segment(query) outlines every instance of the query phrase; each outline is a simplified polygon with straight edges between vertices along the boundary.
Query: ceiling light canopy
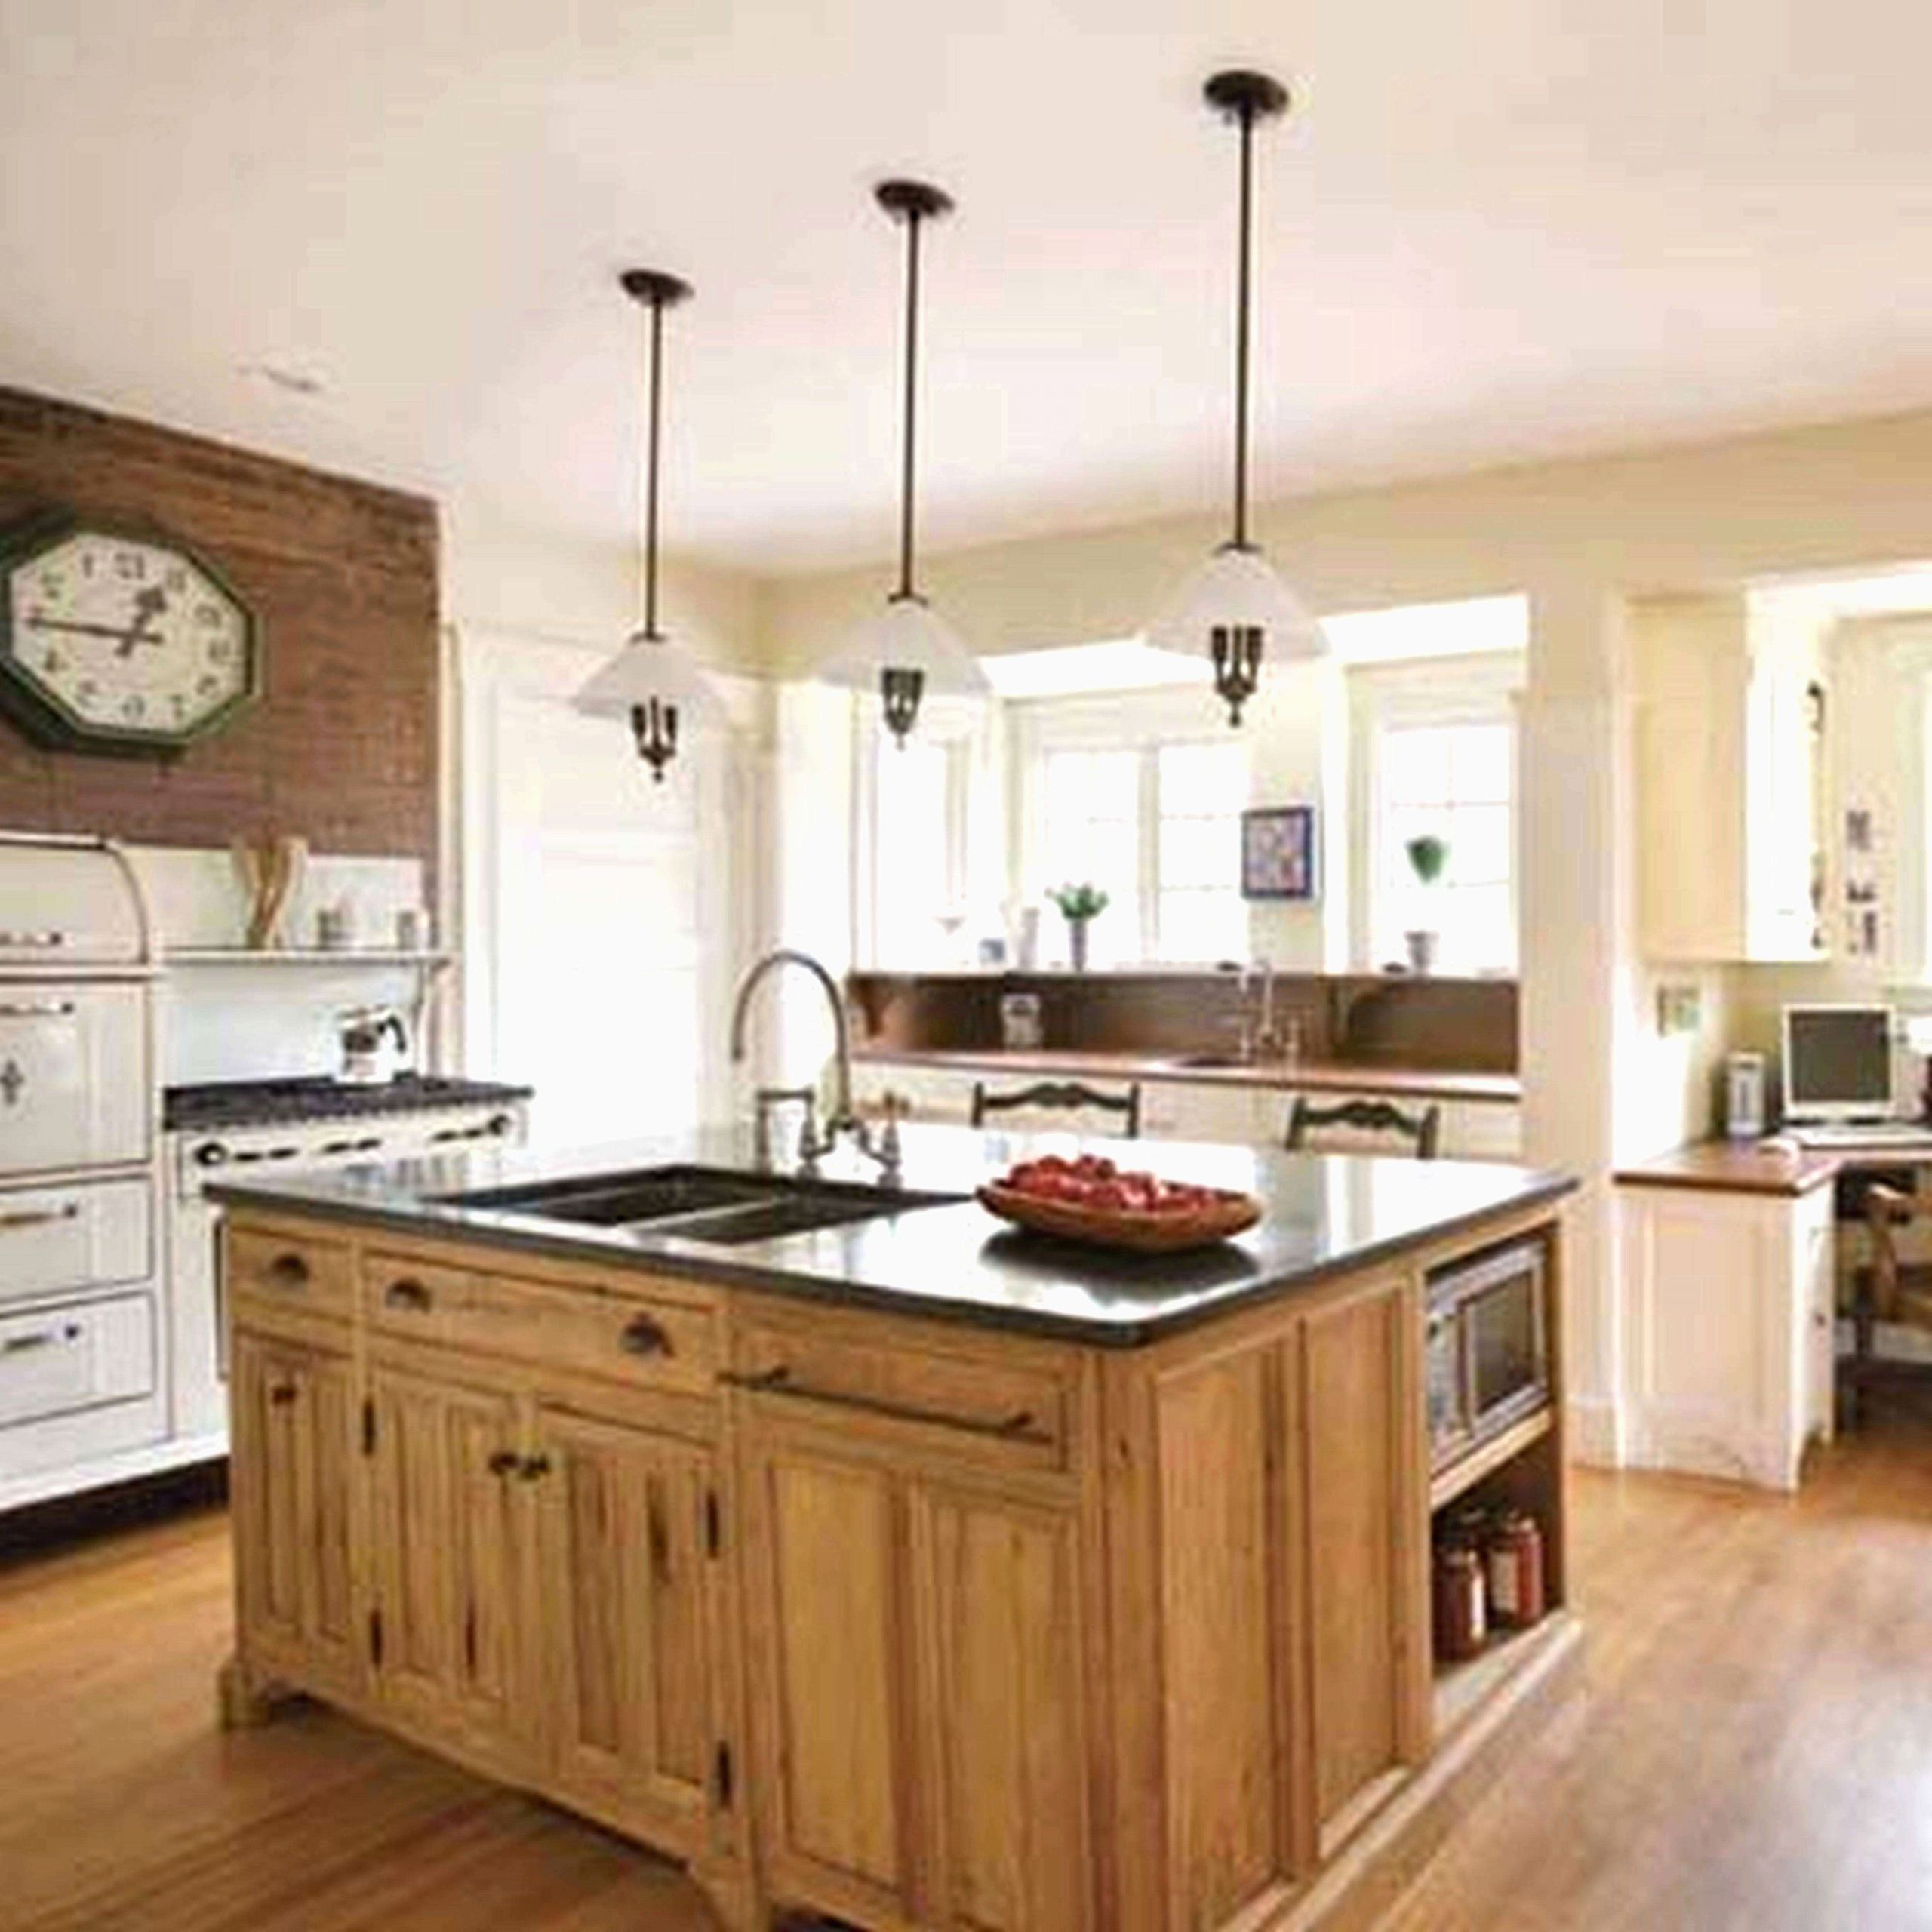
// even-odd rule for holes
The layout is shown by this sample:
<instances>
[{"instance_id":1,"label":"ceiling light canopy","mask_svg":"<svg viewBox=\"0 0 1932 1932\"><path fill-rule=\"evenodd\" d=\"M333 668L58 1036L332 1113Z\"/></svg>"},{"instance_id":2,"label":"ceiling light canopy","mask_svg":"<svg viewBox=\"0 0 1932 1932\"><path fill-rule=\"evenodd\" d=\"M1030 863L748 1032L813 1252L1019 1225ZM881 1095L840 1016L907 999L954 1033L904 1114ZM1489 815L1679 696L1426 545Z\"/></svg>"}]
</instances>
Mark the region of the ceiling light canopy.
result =
<instances>
[{"instance_id":1,"label":"ceiling light canopy","mask_svg":"<svg viewBox=\"0 0 1932 1932\"><path fill-rule=\"evenodd\" d=\"M922 223L949 212L953 203L943 191L925 183L895 179L879 184L875 198L891 217L905 223L907 238L901 457L899 575L884 611L858 626L841 653L822 667L820 675L828 683L880 692L884 724L901 745L915 722L921 700L928 693L979 696L990 688L975 658L952 628L935 614L915 586L915 519L920 242Z\"/></svg>"},{"instance_id":2,"label":"ceiling light canopy","mask_svg":"<svg viewBox=\"0 0 1932 1932\"><path fill-rule=\"evenodd\" d=\"M628 718L638 752L658 783L677 752L681 728L687 734L722 723L724 707L693 656L662 634L658 624L658 539L662 398L662 338L663 310L690 296L690 286L675 276L650 269L630 269L620 278L625 292L648 308L647 441L643 512L644 611L642 626L576 695L574 708L586 714Z\"/></svg>"},{"instance_id":3,"label":"ceiling light canopy","mask_svg":"<svg viewBox=\"0 0 1932 1932\"><path fill-rule=\"evenodd\" d=\"M1248 478L1254 206L1253 152L1256 124L1283 114L1289 104L1287 90L1271 76L1245 69L1214 75L1203 88L1208 103L1239 129L1233 515L1231 537L1200 567L1148 629L1148 641L1158 648L1209 657L1217 694L1228 704L1231 724L1239 725L1243 707L1258 688L1261 663L1271 642L1277 656L1290 659L1319 657L1327 648L1319 623L1270 565L1249 534Z\"/></svg>"}]
</instances>

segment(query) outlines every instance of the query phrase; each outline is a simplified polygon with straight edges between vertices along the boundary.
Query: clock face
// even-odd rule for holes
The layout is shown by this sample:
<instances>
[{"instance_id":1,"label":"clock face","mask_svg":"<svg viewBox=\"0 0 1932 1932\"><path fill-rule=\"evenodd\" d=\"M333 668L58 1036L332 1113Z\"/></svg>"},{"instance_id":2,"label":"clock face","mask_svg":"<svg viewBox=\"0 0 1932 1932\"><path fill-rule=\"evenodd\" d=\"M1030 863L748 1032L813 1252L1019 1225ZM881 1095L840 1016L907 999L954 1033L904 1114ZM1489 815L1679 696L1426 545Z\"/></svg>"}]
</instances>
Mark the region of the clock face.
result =
<instances>
[{"instance_id":1,"label":"clock face","mask_svg":"<svg viewBox=\"0 0 1932 1932\"><path fill-rule=\"evenodd\" d=\"M60 741L174 749L207 731L255 692L257 672L255 629L249 613L211 571L179 549L162 541L72 526L15 554L6 567L4 650L0 667Z\"/></svg>"}]
</instances>

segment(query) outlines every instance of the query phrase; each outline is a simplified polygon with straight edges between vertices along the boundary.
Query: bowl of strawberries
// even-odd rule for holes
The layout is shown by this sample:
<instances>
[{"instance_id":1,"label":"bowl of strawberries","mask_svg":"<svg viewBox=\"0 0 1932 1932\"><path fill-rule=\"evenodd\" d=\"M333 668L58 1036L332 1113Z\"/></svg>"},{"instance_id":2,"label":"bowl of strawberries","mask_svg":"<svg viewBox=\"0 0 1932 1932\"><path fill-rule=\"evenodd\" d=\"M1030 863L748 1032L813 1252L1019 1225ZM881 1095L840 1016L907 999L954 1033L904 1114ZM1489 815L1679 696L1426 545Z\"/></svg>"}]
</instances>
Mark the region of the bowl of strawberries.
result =
<instances>
[{"instance_id":1,"label":"bowl of strawberries","mask_svg":"<svg viewBox=\"0 0 1932 1932\"><path fill-rule=\"evenodd\" d=\"M1017 1163L998 1179L980 1186L977 1198L990 1212L1020 1227L1100 1246L1146 1252L1174 1252L1209 1245L1253 1226L1262 1217L1262 1203L1244 1192L1162 1179L1147 1171L1122 1169L1108 1157L1087 1153L1071 1158L1051 1154Z\"/></svg>"}]
</instances>

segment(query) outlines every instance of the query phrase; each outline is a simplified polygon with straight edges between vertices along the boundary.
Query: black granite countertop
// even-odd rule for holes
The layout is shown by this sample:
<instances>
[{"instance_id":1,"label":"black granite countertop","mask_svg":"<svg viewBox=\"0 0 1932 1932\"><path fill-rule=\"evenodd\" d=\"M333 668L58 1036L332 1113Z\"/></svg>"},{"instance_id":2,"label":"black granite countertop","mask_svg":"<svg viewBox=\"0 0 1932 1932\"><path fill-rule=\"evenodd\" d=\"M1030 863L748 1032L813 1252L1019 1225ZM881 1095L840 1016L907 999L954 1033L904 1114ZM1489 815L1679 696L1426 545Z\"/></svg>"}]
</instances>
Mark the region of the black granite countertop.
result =
<instances>
[{"instance_id":1,"label":"black granite countertop","mask_svg":"<svg viewBox=\"0 0 1932 1932\"><path fill-rule=\"evenodd\" d=\"M532 1213L452 1204L441 1196L685 1162L746 1172L755 1169L749 1134L726 1131L573 1150L481 1150L380 1168L340 1168L211 1182L208 1195L230 1206L267 1208L656 1272L1122 1347L1147 1343L1256 1300L1281 1294L1463 1231L1478 1245L1485 1221L1558 1199L1576 1186L1570 1177L1501 1164L1281 1153L1266 1147L1109 1141L1087 1143L1123 1162L1174 1178L1251 1191L1265 1201L1264 1219L1247 1233L1206 1250L1172 1257L1117 1254L1011 1229L970 1198L973 1189L1020 1157L1075 1145L1066 1135L987 1134L937 1125L904 1128L906 1189L963 1198L726 1249L652 1232L545 1221ZM875 1171L843 1149L823 1167L826 1180L871 1183Z\"/></svg>"}]
</instances>

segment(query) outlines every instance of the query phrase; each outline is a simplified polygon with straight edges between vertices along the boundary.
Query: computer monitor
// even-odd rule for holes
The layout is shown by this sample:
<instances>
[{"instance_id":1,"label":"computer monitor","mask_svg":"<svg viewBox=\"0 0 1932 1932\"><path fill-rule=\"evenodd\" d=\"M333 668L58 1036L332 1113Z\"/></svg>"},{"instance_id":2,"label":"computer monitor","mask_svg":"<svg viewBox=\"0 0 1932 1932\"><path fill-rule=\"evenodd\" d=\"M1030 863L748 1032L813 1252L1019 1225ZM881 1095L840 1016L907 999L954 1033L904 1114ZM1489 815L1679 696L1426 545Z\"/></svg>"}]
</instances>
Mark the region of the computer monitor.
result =
<instances>
[{"instance_id":1,"label":"computer monitor","mask_svg":"<svg viewBox=\"0 0 1932 1932\"><path fill-rule=\"evenodd\" d=\"M1884 1005L1798 1004L1783 1008L1782 1079L1784 1117L1795 1122L1884 1118L1894 1112L1892 1057L1893 1011Z\"/></svg>"}]
</instances>

